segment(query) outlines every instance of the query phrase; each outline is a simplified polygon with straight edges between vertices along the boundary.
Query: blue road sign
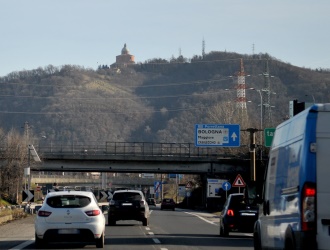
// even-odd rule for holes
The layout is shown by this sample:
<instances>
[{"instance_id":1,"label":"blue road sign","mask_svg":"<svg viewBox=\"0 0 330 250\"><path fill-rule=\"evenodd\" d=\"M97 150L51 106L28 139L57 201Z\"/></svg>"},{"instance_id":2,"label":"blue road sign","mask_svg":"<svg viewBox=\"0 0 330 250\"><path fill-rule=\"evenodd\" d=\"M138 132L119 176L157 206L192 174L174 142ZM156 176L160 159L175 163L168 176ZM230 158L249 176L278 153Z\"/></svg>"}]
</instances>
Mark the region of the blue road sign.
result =
<instances>
[{"instance_id":1,"label":"blue road sign","mask_svg":"<svg viewBox=\"0 0 330 250\"><path fill-rule=\"evenodd\" d=\"M222 189L226 191L230 190L231 188L231 184L228 182L224 182L222 185Z\"/></svg>"},{"instance_id":2,"label":"blue road sign","mask_svg":"<svg viewBox=\"0 0 330 250\"><path fill-rule=\"evenodd\" d=\"M240 124L195 124L195 146L198 147L240 147Z\"/></svg>"}]
</instances>

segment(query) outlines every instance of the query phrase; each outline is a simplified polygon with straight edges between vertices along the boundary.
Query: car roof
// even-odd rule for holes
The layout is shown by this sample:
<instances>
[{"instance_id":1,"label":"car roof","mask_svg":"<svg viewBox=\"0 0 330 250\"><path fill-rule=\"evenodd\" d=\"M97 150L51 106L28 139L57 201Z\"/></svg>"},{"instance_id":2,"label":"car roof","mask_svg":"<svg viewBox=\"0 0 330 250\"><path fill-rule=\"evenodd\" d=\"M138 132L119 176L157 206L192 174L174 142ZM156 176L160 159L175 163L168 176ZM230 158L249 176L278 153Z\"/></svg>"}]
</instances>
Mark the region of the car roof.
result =
<instances>
[{"instance_id":1,"label":"car roof","mask_svg":"<svg viewBox=\"0 0 330 250\"><path fill-rule=\"evenodd\" d=\"M132 190L126 189L128 190L117 190L112 194L118 193L133 192L141 194L143 194L142 191L138 190Z\"/></svg>"},{"instance_id":2,"label":"car roof","mask_svg":"<svg viewBox=\"0 0 330 250\"><path fill-rule=\"evenodd\" d=\"M63 191L49 192L46 197L46 198L51 197L67 195L81 195L91 197L94 195L92 192L86 191L72 191L66 190L68 191Z\"/></svg>"},{"instance_id":3,"label":"car roof","mask_svg":"<svg viewBox=\"0 0 330 250\"><path fill-rule=\"evenodd\" d=\"M233 193L228 196L244 196L244 194L242 193Z\"/></svg>"}]
</instances>

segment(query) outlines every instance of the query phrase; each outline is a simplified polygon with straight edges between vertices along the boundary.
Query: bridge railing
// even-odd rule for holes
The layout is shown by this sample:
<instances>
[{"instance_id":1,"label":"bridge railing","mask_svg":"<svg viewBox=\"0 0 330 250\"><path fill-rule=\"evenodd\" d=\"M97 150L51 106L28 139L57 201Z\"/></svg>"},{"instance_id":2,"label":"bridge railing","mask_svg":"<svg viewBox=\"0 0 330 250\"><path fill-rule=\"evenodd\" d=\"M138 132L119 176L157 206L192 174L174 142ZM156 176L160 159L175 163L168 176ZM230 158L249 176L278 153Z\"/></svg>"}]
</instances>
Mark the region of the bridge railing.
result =
<instances>
[{"instance_id":1,"label":"bridge railing","mask_svg":"<svg viewBox=\"0 0 330 250\"><path fill-rule=\"evenodd\" d=\"M64 144L60 142L51 142L50 144L37 146L38 153L43 154L80 154L109 155L107 154L116 155L145 156L157 156L196 157L209 157L213 156L234 157L231 155L225 154L218 148L211 147L205 148L195 147L194 143L163 143L141 142L117 142L91 143L87 144L85 143L73 142L70 144Z\"/></svg>"}]
</instances>

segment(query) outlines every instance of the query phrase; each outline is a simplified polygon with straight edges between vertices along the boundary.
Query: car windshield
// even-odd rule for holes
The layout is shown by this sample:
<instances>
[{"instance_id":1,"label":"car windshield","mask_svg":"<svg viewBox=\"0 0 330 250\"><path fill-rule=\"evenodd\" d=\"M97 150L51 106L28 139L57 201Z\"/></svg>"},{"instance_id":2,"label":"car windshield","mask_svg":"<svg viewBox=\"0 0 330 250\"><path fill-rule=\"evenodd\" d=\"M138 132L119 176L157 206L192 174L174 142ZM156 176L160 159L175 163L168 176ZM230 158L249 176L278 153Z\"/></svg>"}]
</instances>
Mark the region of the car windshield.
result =
<instances>
[{"instance_id":1,"label":"car windshield","mask_svg":"<svg viewBox=\"0 0 330 250\"><path fill-rule=\"evenodd\" d=\"M64 196L59 196L49 197L46 202L50 207L57 208L75 208L84 207L90 204L91 202L90 198L85 196L73 195L62 195Z\"/></svg>"},{"instance_id":2,"label":"car windshield","mask_svg":"<svg viewBox=\"0 0 330 250\"><path fill-rule=\"evenodd\" d=\"M124 193L115 193L113 197L114 200L141 200L142 198L140 194L136 193L126 192L122 192Z\"/></svg>"}]
</instances>

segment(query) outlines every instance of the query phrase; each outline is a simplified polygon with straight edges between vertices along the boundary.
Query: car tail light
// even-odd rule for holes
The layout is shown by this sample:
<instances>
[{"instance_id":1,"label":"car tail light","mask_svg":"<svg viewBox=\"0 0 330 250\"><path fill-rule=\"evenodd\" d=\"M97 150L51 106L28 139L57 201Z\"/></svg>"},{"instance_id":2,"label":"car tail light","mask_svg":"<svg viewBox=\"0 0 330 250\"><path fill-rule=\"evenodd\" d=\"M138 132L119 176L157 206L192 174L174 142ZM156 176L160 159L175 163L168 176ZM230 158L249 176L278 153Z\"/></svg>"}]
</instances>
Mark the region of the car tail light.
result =
<instances>
[{"instance_id":1,"label":"car tail light","mask_svg":"<svg viewBox=\"0 0 330 250\"><path fill-rule=\"evenodd\" d=\"M39 210L38 212L38 216L41 217L47 217L51 215L53 213L48 211Z\"/></svg>"},{"instance_id":2,"label":"car tail light","mask_svg":"<svg viewBox=\"0 0 330 250\"><path fill-rule=\"evenodd\" d=\"M302 225L302 230L305 231L311 230L315 230L315 215L316 195L316 191L315 184L307 183L306 183L303 188L302 193L302 210L301 214L302 218L301 217Z\"/></svg>"},{"instance_id":3,"label":"car tail light","mask_svg":"<svg viewBox=\"0 0 330 250\"><path fill-rule=\"evenodd\" d=\"M234 211L232 209L228 209L227 214L229 216L234 216Z\"/></svg>"},{"instance_id":4,"label":"car tail light","mask_svg":"<svg viewBox=\"0 0 330 250\"><path fill-rule=\"evenodd\" d=\"M92 210L84 212L89 216L97 216L101 214L100 210Z\"/></svg>"}]
</instances>

